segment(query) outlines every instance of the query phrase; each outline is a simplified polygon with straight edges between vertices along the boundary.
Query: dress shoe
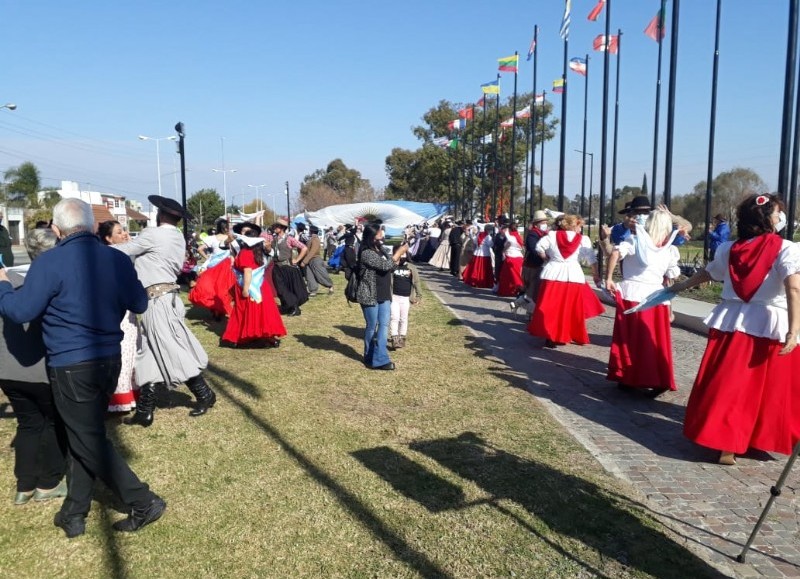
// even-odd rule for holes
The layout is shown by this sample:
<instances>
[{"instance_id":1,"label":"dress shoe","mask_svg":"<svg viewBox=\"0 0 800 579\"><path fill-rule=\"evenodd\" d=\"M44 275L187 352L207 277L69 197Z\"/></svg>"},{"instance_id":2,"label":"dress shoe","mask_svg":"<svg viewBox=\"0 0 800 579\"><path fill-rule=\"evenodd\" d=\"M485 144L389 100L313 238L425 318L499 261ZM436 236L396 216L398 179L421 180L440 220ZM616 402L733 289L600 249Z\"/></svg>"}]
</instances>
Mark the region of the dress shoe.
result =
<instances>
[{"instance_id":1,"label":"dress shoe","mask_svg":"<svg viewBox=\"0 0 800 579\"><path fill-rule=\"evenodd\" d=\"M14 500L14 505L23 505L29 502L33 498L35 491L20 491L16 493Z\"/></svg>"},{"instance_id":2,"label":"dress shoe","mask_svg":"<svg viewBox=\"0 0 800 579\"><path fill-rule=\"evenodd\" d=\"M381 366L373 367L370 368L373 370L379 370L390 371L395 370L395 364L391 362L388 363Z\"/></svg>"},{"instance_id":3,"label":"dress shoe","mask_svg":"<svg viewBox=\"0 0 800 579\"><path fill-rule=\"evenodd\" d=\"M718 460L718 463L722 465L731 466L735 465L736 463L735 453L722 451Z\"/></svg>"},{"instance_id":4,"label":"dress shoe","mask_svg":"<svg viewBox=\"0 0 800 579\"><path fill-rule=\"evenodd\" d=\"M158 520L163 514L166 508L166 503L159 497L155 496L148 505L142 508L133 508L128 517L113 524L113 528L117 531L124 532L135 532L139 530L143 527Z\"/></svg>"},{"instance_id":5,"label":"dress shoe","mask_svg":"<svg viewBox=\"0 0 800 579\"><path fill-rule=\"evenodd\" d=\"M187 380L186 384L190 391L195 395L196 401L196 405L194 409L190 411L189 415L193 417L201 416L207 413L209 409L215 405L216 401L216 396L213 390L209 387L201 373L199 375Z\"/></svg>"},{"instance_id":6,"label":"dress shoe","mask_svg":"<svg viewBox=\"0 0 800 579\"><path fill-rule=\"evenodd\" d=\"M68 517L63 515L60 511L55 516L54 521L54 525L60 528L64 531L67 538L73 538L81 535L85 533L85 517L78 515Z\"/></svg>"},{"instance_id":7,"label":"dress shoe","mask_svg":"<svg viewBox=\"0 0 800 579\"><path fill-rule=\"evenodd\" d=\"M55 488L48 490L41 490L37 488L34 492L33 496L33 500L39 502L50 500L56 498L67 497L67 484L64 478Z\"/></svg>"},{"instance_id":8,"label":"dress shoe","mask_svg":"<svg viewBox=\"0 0 800 579\"><path fill-rule=\"evenodd\" d=\"M156 384L152 383L148 383L141 386L139 393L139 397L135 413L132 417L123 419L123 422L128 425L140 425L144 427L148 427L152 424L154 417L154 412L156 401Z\"/></svg>"},{"instance_id":9,"label":"dress shoe","mask_svg":"<svg viewBox=\"0 0 800 579\"><path fill-rule=\"evenodd\" d=\"M301 311L299 307L297 306L293 306L295 307L290 308L288 312L287 313L288 316L297 316L301 315Z\"/></svg>"}]
</instances>

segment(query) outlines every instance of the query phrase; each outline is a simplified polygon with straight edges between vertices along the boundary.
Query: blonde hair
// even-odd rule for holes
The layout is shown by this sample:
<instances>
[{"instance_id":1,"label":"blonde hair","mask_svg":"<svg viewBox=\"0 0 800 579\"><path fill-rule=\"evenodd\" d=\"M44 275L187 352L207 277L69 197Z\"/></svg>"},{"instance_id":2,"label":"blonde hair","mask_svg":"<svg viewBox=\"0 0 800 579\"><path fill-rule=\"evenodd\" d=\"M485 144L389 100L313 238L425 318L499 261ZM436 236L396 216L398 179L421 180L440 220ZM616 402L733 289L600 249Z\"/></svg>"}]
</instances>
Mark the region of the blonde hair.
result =
<instances>
[{"instance_id":1,"label":"blonde hair","mask_svg":"<svg viewBox=\"0 0 800 579\"><path fill-rule=\"evenodd\" d=\"M579 216L570 214L565 214L562 218L559 224L560 229L570 231L574 231L575 227L581 224L583 222Z\"/></svg>"},{"instance_id":2,"label":"blonde hair","mask_svg":"<svg viewBox=\"0 0 800 579\"><path fill-rule=\"evenodd\" d=\"M659 247L665 244L668 240L673 230L672 218L668 211L661 209L657 209L650 212L645 225L646 230L654 244Z\"/></svg>"}]
</instances>

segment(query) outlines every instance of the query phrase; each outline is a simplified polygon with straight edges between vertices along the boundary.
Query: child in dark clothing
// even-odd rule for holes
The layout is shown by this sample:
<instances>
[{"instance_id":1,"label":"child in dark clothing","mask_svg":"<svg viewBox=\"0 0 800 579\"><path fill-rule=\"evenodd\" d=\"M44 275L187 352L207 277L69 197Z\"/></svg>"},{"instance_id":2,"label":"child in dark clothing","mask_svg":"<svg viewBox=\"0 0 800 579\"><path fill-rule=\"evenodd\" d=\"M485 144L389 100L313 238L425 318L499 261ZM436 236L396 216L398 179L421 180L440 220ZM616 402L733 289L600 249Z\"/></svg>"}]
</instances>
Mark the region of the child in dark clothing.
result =
<instances>
[{"instance_id":1,"label":"child in dark clothing","mask_svg":"<svg viewBox=\"0 0 800 579\"><path fill-rule=\"evenodd\" d=\"M406 346L406 338L408 326L408 316L410 305L418 303L421 298L418 272L415 266L404 256L400 261L397 267L392 273L393 290L391 306L390 325L391 346L396 349Z\"/></svg>"}]
</instances>

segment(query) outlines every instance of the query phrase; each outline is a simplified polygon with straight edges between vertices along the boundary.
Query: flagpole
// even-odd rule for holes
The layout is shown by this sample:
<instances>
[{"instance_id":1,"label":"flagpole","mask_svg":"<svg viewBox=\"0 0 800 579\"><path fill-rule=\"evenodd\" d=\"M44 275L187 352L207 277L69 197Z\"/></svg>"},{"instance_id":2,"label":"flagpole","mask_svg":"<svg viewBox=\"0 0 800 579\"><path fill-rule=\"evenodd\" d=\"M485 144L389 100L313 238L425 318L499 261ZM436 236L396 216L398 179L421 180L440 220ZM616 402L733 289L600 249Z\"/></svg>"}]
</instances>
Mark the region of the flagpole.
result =
<instances>
[{"instance_id":1,"label":"flagpole","mask_svg":"<svg viewBox=\"0 0 800 579\"><path fill-rule=\"evenodd\" d=\"M617 154L618 132L619 110L620 67L621 53L621 38L623 34L621 29L618 29L617 42L617 55L616 78L615 101L615 109L614 128L612 162L612 182L611 191L610 214L612 218L615 214L616 182L617 170Z\"/></svg>"},{"instance_id":2,"label":"flagpole","mask_svg":"<svg viewBox=\"0 0 800 579\"><path fill-rule=\"evenodd\" d=\"M469 158L469 189L469 214L468 218L474 218L473 210L474 206L475 184L475 161L476 141L478 133L476 123L475 104L471 102L472 118L472 126L473 134L472 145Z\"/></svg>"},{"instance_id":3,"label":"flagpole","mask_svg":"<svg viewBox=\"0 0 800 579\"><path fill-rule=\"evenodd\" d=\"M787 222L785 235L787 240L793 241L795 226L796 204L798 180L798 165L800 162L800 91L798 89L796 107L794 117L795 122L794 131L790 186L788 192L784 197L787 202Z\"/></svg>"},{"instance_id":4,"label":"flagpole","mask_svg":"<svg viewBox=\"0 0 800 579\"><path fill-rule=\"evenodd\" d=\"M517 92L518 66L518 51L515 51L517 65L514 72L514 88L512 110L512 128L511 157L510 171L511 169L509 192L509 218L515 222L514 213L515 174L516 162L515 154L516 142L516 114Z\"/></svg>"},{"instance_id":5,"label":"flagpole","mask_svg":"<svg viewBox=\"0 0 800 579\"><path fill-rule=\"evenodd\" d=\"M531 156L531 171L529 176L530 184L530 204L528 212L529 216L532 216L534 212L535 172L536 161L535 157L536 149L536 99L537 77L537 72L538 50L536 50L536 45L538 41L538 25L534 26L534 43L533 66L533 97L531 115L531 137L532 141Z\"/></svg>"},{"instance_id":6,"label":"flagpole","mask_svg":"<svg viewBox=\"0 0 800 579\"><path fill-rule=\"evenodd\" d=\"M673 0L671 41L670 68L670 72L668 94L668 100L666 146L664 200L664 204L669 208L671 204L672 171L673 159L674 133L675 109L677 75L679 28L679 18L680 0Z\"/></svg>"},{"instance_id":7,"label":"flagpole","mask_svg":"<svg viewBox=\"0 0 800 579\"><path fill-rule=\"evenodd\" d=\"M529 201L529 187L528 187L530 171L530 159L528 152L530 149L531 132L529 129L526 133L525 173L523 185L524 191L524 202L522 211L523 215L523 222L527 224ZM530 106L534 106L535 102L535 92ZM531 118L533 114L531 110Z\"/></svg>"},{"instance_id":8,"label":"flagpole","mask_svg":"<svg viewBox=\"0 0 800 579\"><path fill-rule=\"evenodd\" d=\"M481 179L480 202L480 209L483 220L485 221L485 202L486 198L485 191L485 178L486 166L485 143L485 134L481 139ZM485 131L486 125L486 101L487 95L484 93L482 98L483 102L482 108L483 108L482 132Z\"/></svg>"},{"instance_id":9,"label":"flagpole","mask_svg":"<svg viewBox=\"0 0 800 579\"><path fill-rule=\"evenodd\" d=\"M496 95L496 114L493 143L494 162L492 200L492 213L491 218L494 219L497 215L496 211L497 207L498 167L498 129L500 121L499 108L499 103L500 95L498 91ZM497 79L499 84L500 74L497 72Z\"/></svg>"},{"instance_id":10,"label":"flagpole","mask_svg":"<svg viewBox=\"0 0 800 579\"><path fill-rule=\"evenodd\" d=\"M656 202L657 178L658 148L659 130L660 95L661 89L662 54L663 44L663 29L666 6L666 0L662 0L659 15L658 32L657 30L658 40L657 86L656 90L655 113L654 139L653 152L653 161L651 179L651 206L655 208Z\"/></svg>"},{"instance_id":11,"label":"flagpole","mask_svg":"<svg viewBox=\"0 0 800 579\"><path fill-rule=\"evenodd\" d=\"M717 85L719 61L720 28L721 16L721 0L717 0L716 13L715 36L715 42L712 75L711 112L709 126L709 144L706 191L705 202L705 223L704 250L704 261L709 262L710 222L710 218L712 202L713 176L713 171L715 144L716 109L717 97Z\"/></svg>"},{"instance_id":12,"label":"flagpole","mask_svg":"<svg viewBox=\"0 0 800 579\"><path fill-rule=\"evenodd\" d=\"M580 212L581 217L585 215L585 184L586 163L587 131L588 105L589 70L589 54L586 54L585 87L584 110L583 128L582 155L581 189Z\"/></svg>"},{"instance_id":13,"label":"flagpole","mask_svg":"<svg viewBox=\"0 0 800 579\"><path fill-rule=\"evenodd\" d=\"M564 208L565 180L566 136L567 118L567 94L568 90L567 85L568 53L568 32L564 39L564 47L562 77L561 112L560 158L559 169L558 204L557 205L558 211L563 212Z\"/></svg>"},{"instance_id":14,"label":"flagpole","mask_svg":"<svg viewBox=\"0 0 800 579\"><path fill-rule=\"evenodd\" d=\"M543 112L541 121L540 122L542 127L540 132L541 136L540 174L540 178L539 185L540 189L539 198L539 205L540 209L544 210L543 201L543 191L544 157L544 148L546 139L544 138L545 134L545 127L544 123L545 119L544 113L546 102L546 90L543 90L543 97L542 108Z\"/></svg>"},{"instance_id":15,"label":"flagpole","mask_svg":"<svg viewBox=\"0 0 800 579\"><path fill-rule=\"evenodd\" d=\"M610 53L609 49L610 41L611 0L607 0L605 7L605 43L604 60L603 83L603 91L601 145L601 158L600 191L598 221L601 225L605 223L606 186L607 150L609 83L609 65ZM599 274L602 279L603 271L603 254L601 250L598 254L598 264Z\"/></svg>"},{"instance_id":16,"label":"flagpole","mask_svg":"<svg viewBox=\"0 0 800 579\"><path fill-rule=\"evenodd\" d=\"M800 7L800 0L789 0L789 21L787 45L782 124L779 162L778 193L785 196L788 192L789 178L790 144L792 120L792 103L794 99L795 81L795 65L797 57L798 23L798 11Z\"/></svg>"}]
</instances>

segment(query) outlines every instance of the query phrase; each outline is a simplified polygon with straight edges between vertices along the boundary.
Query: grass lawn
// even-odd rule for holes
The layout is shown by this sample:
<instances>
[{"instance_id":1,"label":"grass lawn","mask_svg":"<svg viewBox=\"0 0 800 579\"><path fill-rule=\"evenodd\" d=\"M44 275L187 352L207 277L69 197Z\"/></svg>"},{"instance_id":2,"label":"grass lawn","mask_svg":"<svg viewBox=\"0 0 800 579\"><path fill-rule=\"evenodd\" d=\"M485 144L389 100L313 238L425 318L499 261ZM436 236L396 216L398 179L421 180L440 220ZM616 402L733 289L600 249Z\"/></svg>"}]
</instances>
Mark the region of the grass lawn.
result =
<instances>
[{"instance_id":1,"label":"grass lawn","mask_svg":"<svg viewBox=\"0 0 800 579\"><path fill-rule=\"evenodd\" d=\"M188 418L189 395L185 388L162 396L152 428L126 427L114 417L107 423L118 445L138 474L169 502L163 520L134 535L114 534L110 524L123 517L99 484L85 536L69 541L52 523L56 502L13 507L13 439L15 421L6 407L0 415L0 488L5 489L0 511L0 568L4 577L83 577L87 578L204 577L695 577L714 576L713 570L673 539L631 496L631 489L610 475L559 426L530 394L488 371L495 362L480 358L467 346L469 333L428 291L412 312L408 347L393 354L397 372L368 372L360 362L363 319L358 307L348 307L341 293L345 280L337 277L337 295L312 298L300 317L286 318L289 335L278 350L218 349L219 326L203 312L191 311L189 323L211 356L207 375L218 396L218 404L205 418Z\"/></svg>"}]
</instances>

